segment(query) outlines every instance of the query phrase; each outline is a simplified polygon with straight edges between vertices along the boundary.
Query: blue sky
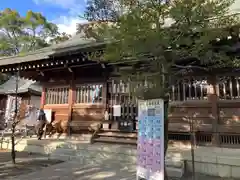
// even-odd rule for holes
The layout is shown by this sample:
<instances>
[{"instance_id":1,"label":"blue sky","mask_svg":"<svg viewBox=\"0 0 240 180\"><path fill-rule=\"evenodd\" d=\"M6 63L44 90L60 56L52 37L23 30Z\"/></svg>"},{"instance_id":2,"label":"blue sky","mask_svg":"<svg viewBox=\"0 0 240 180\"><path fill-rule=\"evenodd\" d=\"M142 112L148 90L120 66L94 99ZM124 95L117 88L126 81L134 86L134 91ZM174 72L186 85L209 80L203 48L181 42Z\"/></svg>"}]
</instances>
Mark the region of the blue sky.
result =
<instances>
[{"instance_id":1,"label":"blue sky","mask_svg":"<svg viewBox=\"0 0 240 180\"><path fill-rule=\"evenodd\" d=\"M81 19L77 16L83 13L85 6L85 0L0 0L0 10L2 10L6 8L11 8L16 10L22 14L23 15L29 10L31 10L35 12L40 12L49 20L55 23L59 26L59 30L63 32L66 32L72 34L75 32L76 27L76 23L80 23L85 21Z\"/></svg>"}]
</instances>

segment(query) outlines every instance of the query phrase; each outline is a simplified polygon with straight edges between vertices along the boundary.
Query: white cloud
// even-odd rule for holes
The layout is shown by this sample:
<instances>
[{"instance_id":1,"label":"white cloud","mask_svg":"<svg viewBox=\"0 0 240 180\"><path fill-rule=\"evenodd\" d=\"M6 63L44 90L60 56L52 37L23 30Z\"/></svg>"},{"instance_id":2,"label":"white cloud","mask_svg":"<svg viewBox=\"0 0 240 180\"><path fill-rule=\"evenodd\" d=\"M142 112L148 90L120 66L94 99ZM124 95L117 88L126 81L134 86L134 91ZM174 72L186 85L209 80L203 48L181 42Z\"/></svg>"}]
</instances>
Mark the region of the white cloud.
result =
<instances>
[{"instance_id":1,"label":"white cloud","mask_svg":"<svg viewBox=\"0 0 240 180\"><path fill-rule=\"evenodd\" d=\"M78 17L73 17L61 16L59 19L53 20L53 23L57 24L58 28L59 26L59 31L61 32L65 32L69 34L74 35L76 32L76 28L78 23L84 23L88 21L82 20Z\"/></svg>"},{"instance_id":2,"label":"white cloud","mask_svg":"<svg viewBox=\"0 0 240 180\"><path fill-rule=\"evenodd\" d=\"M65 32L72 35L76 33L76 27L77 23L83 23L87 21L80 19L79 15L83 12L86 0L33 0L37 5L46 4L46 5L59 7L64 9L67 10L67 13L56 19L52 20L52 22L58 25L60 33L61 32Z\"/></svg>"}]
</instances>

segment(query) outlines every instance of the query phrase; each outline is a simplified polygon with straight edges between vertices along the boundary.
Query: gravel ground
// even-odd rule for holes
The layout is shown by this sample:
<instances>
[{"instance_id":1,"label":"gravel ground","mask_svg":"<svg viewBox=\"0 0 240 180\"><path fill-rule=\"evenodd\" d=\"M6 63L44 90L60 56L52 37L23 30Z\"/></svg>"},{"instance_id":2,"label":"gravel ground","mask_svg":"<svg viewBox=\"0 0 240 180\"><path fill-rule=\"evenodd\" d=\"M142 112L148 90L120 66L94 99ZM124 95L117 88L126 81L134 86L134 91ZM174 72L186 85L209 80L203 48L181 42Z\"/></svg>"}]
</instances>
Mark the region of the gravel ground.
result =
<instances>
[{"instance_id":1,"label":"gravel ground","mask_svg":"<svg viewBox=\"0 0 240 180\"><path fill-rule=\"evenodd\" d=\"M47 160L49 159L45 156L44 156L37 154L31 154L24 152L16 152L16 165L13 165L11 161L11 155L10 151L6 150L0 150L0 179L7 179L15 177L23 174L27 174L44 168L55 164L61 163L63 161L53 160Z\"/></svg>"},{"instance_id":2,"label":"gravel ground","mask_svg":"<svg viewBox=\"0 0 240 180\"><path fill-rule=\"evenodd\" d=\"M68 166L66 167L62 161L54 160L50 160L45 156L37 154L31 154L24 152L16 152L16 157L17 155L16 161L17 163L14 167L11 162L11 153L7 150L0 150L0 179L10 179L19 177L21 175L25 175L28 177L28 173L36 172L36 173L40 171L40 174L44 172L45 175L45 170L42 170L47 167L52 166L51 168L46 168L50 170L53 166L51 165L63 166L62 172L63 171L69 169L70 172L76 165L72 167ZM169 178L169 180L236 180L240 180L240 179L231 179L216 177L208 176L201 174L196 173L196 175L195 179L192 178L191 174L186 175L182 178L181 179L177 178ZM85 177L81 178L77 177L79 178L72 178L75 180L84 180L89 179ZM104 171L104 166L101 165L101 169L98 170ZM39 175L35 178L39 179ZM116 170L113 166L112 169ZM90 168L89 167L88 171L92 169ZM131 175L133 177L135 173ZM65 180L63 176L62 179L64 179ZM109 178L105 178L103 179L107 179ZM132 178L128 178L126 179L130 179Z\"/></svg>"}]
</instances>

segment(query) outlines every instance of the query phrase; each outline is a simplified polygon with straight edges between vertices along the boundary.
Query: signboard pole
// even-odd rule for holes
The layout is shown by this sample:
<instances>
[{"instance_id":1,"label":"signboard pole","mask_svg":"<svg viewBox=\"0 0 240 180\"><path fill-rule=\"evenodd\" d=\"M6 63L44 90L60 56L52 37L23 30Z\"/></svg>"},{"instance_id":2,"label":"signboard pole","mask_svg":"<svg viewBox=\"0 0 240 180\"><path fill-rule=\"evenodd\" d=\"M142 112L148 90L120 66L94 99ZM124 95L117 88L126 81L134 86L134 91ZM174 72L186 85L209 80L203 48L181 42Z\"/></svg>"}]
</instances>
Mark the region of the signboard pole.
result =
<instances>
[{"instance_id":1,"label":"signboard pole","mask_svg":"<svg viewBox=\"0 0 240 180\"><path fill-rule=\"evenodd\" d=\"M137 150L138 148L137 159L137 180L164 180L164 99L151 99L153 100L139 101L138 104L138 145Z\"/></svg>"}]
</instances>

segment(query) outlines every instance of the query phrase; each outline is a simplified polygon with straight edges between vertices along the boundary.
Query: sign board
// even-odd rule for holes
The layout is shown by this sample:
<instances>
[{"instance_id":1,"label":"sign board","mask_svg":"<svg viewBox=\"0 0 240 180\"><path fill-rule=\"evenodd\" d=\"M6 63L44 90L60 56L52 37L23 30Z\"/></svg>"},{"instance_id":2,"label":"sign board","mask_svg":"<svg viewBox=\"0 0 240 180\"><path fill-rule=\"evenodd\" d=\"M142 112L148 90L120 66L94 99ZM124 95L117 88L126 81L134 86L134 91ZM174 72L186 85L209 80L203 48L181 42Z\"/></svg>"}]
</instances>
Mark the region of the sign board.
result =
<instances>
[{"instance_id":1,"label":"sign board","mask_svg":"<svg viewBox=\"0 0 240 180\"><path fill-rule=\"evenodd\" d=\"M138 148L137 159L137 180L164 180L164 101L161 99L152 99L154 100L139 101L138 104L138 145L137 150Z\"/></svg>"},{"instance_id":2,"label":"sign board","mask_svg":"<svg viewBox=\"0 0 240 180\"><path fill-rule=\"evenodd\" d=\"M113 105L113 116L116 117L120 117L121 115L121 105Z\"/></svg>"},{"instance_id":3,"label":"sign board","mask_svg":"<svg viewBox=\"0 0 240 180\"><path fill-rule=\"evenodd\" d=\"M47 122L50 123L51 123L52 117L52 110L50 109L44 109L45 114Z\"/></svg>"}]
</instances>

